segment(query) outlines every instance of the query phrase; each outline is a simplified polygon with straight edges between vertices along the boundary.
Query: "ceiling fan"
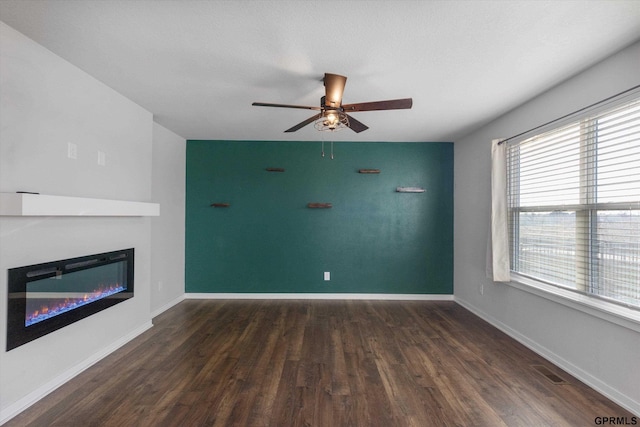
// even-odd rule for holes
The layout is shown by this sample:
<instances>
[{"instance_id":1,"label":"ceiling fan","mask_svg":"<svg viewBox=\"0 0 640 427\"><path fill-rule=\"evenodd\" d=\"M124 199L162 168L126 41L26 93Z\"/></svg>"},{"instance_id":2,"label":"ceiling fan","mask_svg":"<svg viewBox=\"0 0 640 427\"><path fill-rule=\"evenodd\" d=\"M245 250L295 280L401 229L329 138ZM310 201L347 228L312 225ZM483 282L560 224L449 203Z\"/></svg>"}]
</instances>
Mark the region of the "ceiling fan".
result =
<instances>
[{"instance_id":1,"label":"ceiling fan","mask_svg":"<svg viewBox=\"0 0 640 427\"><path fill-rule=\"evenodd\" d=\"M315 129L332 131L347 127L357 133L367 130L367 126L346 113L380 110L410 109L412 105L412 98L379 101L349 104L342 104L342 98L347 77L335 74L325 73L323 80L325 88L325 96L321 97L320 107L254 102L252 106L259 106L306 109L319 111L319 113L300 123L284 131L287 132L294 132L315 121Z\"/></svg>"}]
</instances>

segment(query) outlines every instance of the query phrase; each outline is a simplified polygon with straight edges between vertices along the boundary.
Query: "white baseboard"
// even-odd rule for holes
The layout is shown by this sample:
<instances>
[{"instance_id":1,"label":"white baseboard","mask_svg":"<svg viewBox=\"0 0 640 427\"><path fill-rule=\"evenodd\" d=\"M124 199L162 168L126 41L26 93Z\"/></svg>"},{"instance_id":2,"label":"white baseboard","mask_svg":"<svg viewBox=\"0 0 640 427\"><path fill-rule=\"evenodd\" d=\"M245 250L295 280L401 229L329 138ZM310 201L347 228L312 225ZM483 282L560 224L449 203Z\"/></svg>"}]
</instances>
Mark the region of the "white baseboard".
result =
<instances>
[{"instance_id":1,"label":"white baseboard","mask_svg":"<svg viewBox=\"0 0 640 427\"><path fill-rule=\"evenodd\" d=\"M87 369L99 361L152 327L151 321L148 321L128 334L83 361L77 365L69 369L22 398L0 411L0 425L5 423L38 401Z\"/></svg>"},{"instance_id":2,"label":"white baseboard","mask_svg":"<svg viewBox=\"0 0 640 427\"><path fill-rule=\"evenodd\" d=\"M151 317L152 319L166 311L177 304L181 302L185 299L185 294L183 294L165 304L151 313Z\"/></svg>"},{"instance_id":3,"label":"white baseboard","mask_svg":"<svg viewBox=\"0 0 640 427\"><path fill-rule=\"evenodd\" d=\"M610 386L552 351L532 340L493 317L475 307L466 301L456 297L455 301L462 306L536 353L567 372L600 393L636 415L640 416L640 403L625 395Z\"/></svg>"},{"instance_id":4,"label":"white baseboard","mask_svg":"<svg viewBox=\"0 0 640 427\"><path fill-rule=\"evenodd\" d=\"M184 299L230 299L279 300L395 300L446 301L454 301L454 295L432 294L376 294L354 293L186 293Z\"/></svg>"}]
</instances>

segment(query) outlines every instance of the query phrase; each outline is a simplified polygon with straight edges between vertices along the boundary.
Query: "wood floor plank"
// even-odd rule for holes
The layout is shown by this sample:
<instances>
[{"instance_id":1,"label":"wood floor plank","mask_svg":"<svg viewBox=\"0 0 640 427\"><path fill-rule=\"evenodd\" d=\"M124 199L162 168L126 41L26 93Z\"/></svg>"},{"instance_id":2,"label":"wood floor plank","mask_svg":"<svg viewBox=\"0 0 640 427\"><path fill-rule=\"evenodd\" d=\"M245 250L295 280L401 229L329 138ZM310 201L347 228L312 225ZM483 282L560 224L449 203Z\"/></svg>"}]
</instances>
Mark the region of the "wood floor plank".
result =
<instances>
[{"instance_id":1,"label":"wood floor plank","mask_svg":"<svg viewBox=\"0 0 640 427\"><path fill-rule=\"evenodd\" d=\"M449 302L392 301L262 301L186 300L154 319L154 327L68 382L7 423L6 427L23 426L300 426L560 426L593 425L596 416L630 417L634 416L455 303ZM533 368L540 364L567 381L559 386Z\"/></svg>"}]
</instances>

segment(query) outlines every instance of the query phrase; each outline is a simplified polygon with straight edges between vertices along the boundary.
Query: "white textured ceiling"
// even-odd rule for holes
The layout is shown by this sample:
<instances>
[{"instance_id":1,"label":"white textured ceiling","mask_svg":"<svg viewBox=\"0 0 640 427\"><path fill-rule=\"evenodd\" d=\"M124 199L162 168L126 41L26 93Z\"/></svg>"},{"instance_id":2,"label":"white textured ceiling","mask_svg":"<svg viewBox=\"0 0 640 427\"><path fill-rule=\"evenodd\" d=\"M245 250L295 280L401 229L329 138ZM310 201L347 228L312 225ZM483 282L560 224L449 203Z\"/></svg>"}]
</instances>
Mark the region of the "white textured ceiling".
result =
<instances>
[{"instance_id":1,"label":"white textured ceiling","mask_svg":"<svg viewBox=\"0 0 640 427\"><path fill-rule=\"evenodd\" d=\"M0 19L153 113L157 123L188 139L279 140L318 140L323 137L310 125L292 134L282 131L313 115L313 111L250 106L253 101L317 106L323 91L321 78L325 71L348 76L343 102L350 103L409 97L415 101L411 110L353 113L354 117L371 127L359 135L347 129L333 136L333 140L365 141L453 141L640 38L640 1L280 1L276 0L244 1L50 0L28 1L0 0Z\"/></svg>"}]
</instances>

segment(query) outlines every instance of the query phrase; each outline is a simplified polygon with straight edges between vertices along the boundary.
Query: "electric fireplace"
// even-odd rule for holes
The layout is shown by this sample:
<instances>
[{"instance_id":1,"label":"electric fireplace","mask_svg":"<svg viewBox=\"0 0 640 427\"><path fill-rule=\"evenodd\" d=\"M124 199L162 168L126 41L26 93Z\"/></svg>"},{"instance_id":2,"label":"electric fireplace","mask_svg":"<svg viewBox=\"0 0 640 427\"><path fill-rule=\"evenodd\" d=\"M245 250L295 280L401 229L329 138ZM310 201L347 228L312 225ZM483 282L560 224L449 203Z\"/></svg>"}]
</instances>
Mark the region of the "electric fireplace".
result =
<instances>
[{"instance_id":1,"label":"electric fireplace","mask_svg":"<svg viewBox=\"0 0 640 427\"><path fill-rule=\"evenodd\" d=\"M10 269L8 269L8 296L7 351L15 348L112 306L133 297L134 279L134 248L116 251Z\"/></svg>"}]
</instances>

